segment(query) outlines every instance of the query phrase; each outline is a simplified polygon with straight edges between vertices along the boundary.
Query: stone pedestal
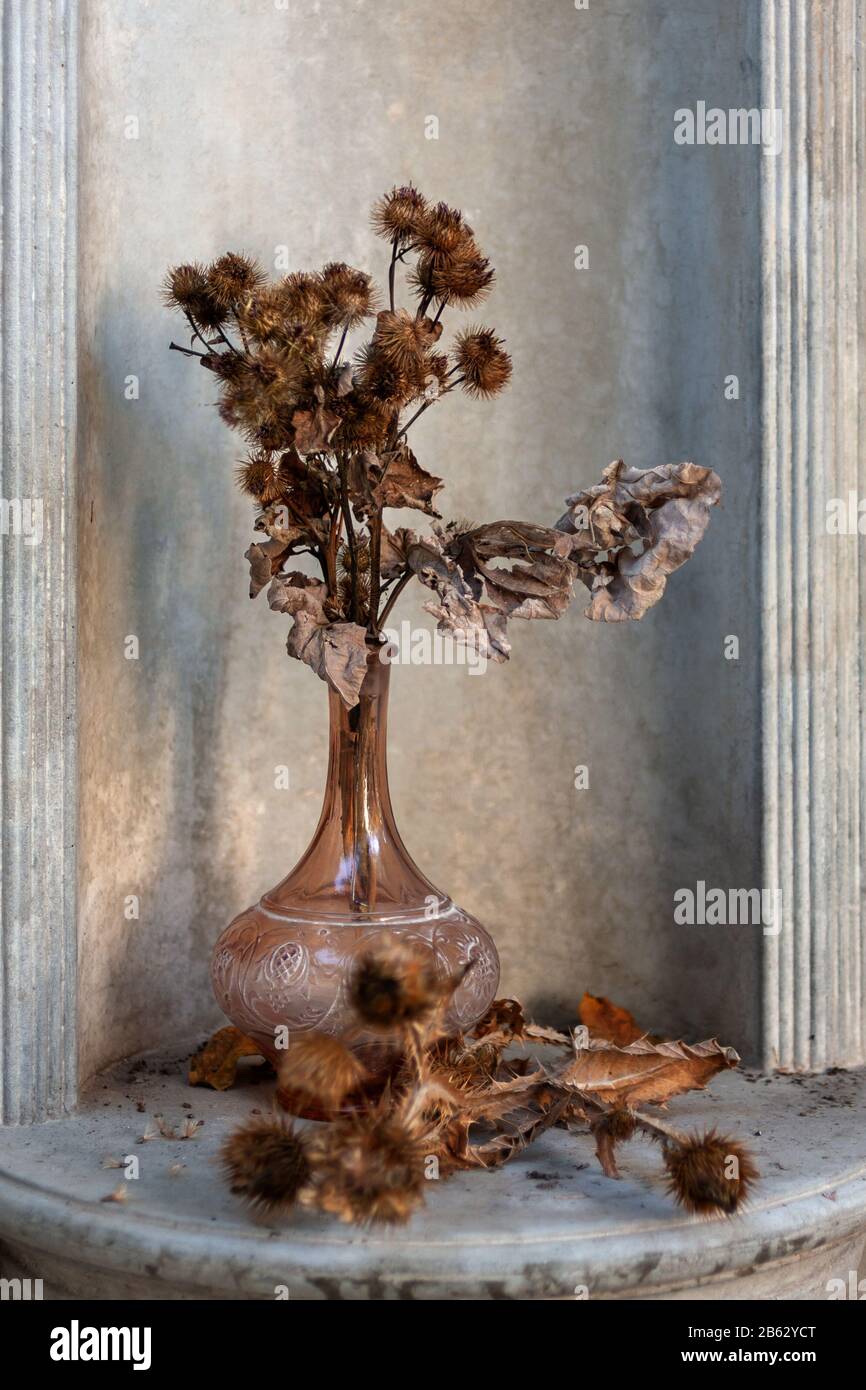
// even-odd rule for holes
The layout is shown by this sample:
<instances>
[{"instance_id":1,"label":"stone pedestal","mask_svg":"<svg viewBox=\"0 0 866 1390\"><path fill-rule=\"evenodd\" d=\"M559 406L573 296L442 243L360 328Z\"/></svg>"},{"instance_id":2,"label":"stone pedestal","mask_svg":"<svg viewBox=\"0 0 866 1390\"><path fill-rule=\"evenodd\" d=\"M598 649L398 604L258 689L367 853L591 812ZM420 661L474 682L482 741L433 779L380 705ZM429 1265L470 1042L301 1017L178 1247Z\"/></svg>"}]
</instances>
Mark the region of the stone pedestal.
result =
<instances>
[{"instance_id":1,"label":"stone pedestal","mask_svg":"<svg viewBox=\"0 0 866 1390\"><path fill-rule=\"evenodd\" d=\"M499 1171L458 1175L430 1186L425 1207L404 1229L363 1231L309 1211L275 1222L254 1222L227 1189L214 1158L225 1135L253 1110L268 1113L274 1082L253 1083L255 1064L248 1065L235 1088L222 1094L184 1084L185 1047L166 1055L122 1064L88 1085L76 1117L0 1131L0 1276L43 1278L46 1298L263 1299L336 1299L471 1300L674 1299L822 1299L860 1268L866 1240L866 1158L863 1145L864 1072L808 1077L726 1073L706 1092L677 1099L669 1111L679 1128L717 1127L753 1148L763 1176L751 1207L735 1220L697 1221L678 1210L666 1192L660 1153L653 1143L636 1139L619 1151L620 1181L602 1176L590 1137L551 1132ZM156 1130L155 1114L178 1132L188 1115L205 1121L193 1140L140 1139ZM137 1180L102 1164L132 1155L139 1163ZM105 1202L120 1186L127 1202Z\"/></svg>"}]
</instances>

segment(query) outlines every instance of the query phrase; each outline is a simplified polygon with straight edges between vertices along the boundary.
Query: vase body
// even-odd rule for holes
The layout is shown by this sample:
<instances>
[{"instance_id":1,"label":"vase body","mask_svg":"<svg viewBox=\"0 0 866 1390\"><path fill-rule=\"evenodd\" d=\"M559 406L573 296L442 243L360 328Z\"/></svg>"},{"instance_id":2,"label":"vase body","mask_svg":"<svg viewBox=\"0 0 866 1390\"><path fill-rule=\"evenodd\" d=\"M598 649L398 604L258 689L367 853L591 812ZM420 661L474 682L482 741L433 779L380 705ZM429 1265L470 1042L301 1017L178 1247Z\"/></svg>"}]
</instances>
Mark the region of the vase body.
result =
<instances>
[{"instance_id":1,"label":"vase body","mask_svg":"<svg viewBox=\"0 0 866 1390\"><path fill-rule=\"evenodd\" d=\"M495 996L499 977L498 952L485 929L426 879L408 855L395 825L388 786L386 754L387 710L390 667L372 647L358 705L348 710L335 692L329 691L330 726L327 783L321 816L310 846L291 873L228 926L213 949L212 980L217 1002L233 1024L260 1044L265 1055L277 1062L276 1030L288 1028L289 1038L313 1030L347 1038L355 1049L372 1051L378 1040L359 1030L348 1003L348 981L357 956L383 938L396 936L429 946L442 977L452 977L471 960L472 967L450 1001L444 1024L449 1031L466 1031L481 1017Z\"/></svg>"}]
</instances>

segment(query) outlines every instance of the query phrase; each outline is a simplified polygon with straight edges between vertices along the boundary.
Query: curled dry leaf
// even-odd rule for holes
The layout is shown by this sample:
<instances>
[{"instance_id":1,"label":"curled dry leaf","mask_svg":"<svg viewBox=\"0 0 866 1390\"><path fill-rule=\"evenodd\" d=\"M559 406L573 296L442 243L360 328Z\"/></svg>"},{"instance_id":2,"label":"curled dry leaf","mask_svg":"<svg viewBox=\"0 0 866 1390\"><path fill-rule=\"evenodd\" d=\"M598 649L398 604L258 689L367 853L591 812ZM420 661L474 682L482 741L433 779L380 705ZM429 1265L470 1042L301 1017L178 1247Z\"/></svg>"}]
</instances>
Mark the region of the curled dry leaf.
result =
<instances>
[{"instance_id":1,"label":"curled dry leaf","mask_svg":"<svg viewBox=\"0 0 866 1390\"><path fill-rule=\"evenodd\" d=\"M443 480L423 470L411 450L404 443L389 454L385 454L379 462L384 474L371 490L376 506L396 508L410 508L420 510L431 516L439 516L433 505L433 499L444 484Z\"/></svg>"},{"instance_id":2,"label":"curled dry leaf","mask_svg":"<svg viewBox=\"0 0 866 1390\"><path fill-rule=\"evenodd\" d=\"M565 611L572 597L574 571L567 559L572 543L560 530L507 520L491 523L465 532L449 527L443 534L446 551L456 558L465 577L479 598L482 579L488 601L506 617L556 619ZM490 564L493 559L517 558L518 563L509 568Z\"/></svg>"},{"instance_id":3,"label":"curled dry leaf","mask_svg":"<svg viewBox=\"0 0 866 1390\"><path fill-rule=\"evenodd\" d=\"M273 540L279 542L285 551L306 534L305 527L292 520L287 506L283 504L271 504L259 514L254 524L254 530L263 531Z\"/></svg>"},{"instance_id":4,"label":"curled dry leaf","mask_svg":"<svg viewBox=\"0 0 866 1390\"><path fill-rule=\"evenodd\" d=\"M268 605L276 611L290 614L293 618L293 625L286 642L289 654L305 662L339 695L348 708L358 704L361 686L367 669L367 646L365 629L355 623L330 621L324 607L328 594L326 585L299 572L274 576L268 594Z\"/></svg>"},{"instance_id":5,"label":"curled dry leaf","mask_svg":"<svg viewBox=\"0 0 866 1390\"><path fill-rule=\"evenodd\" d=\"M313 409L295 410L292 416L292 425L294 432L294 446L299 454L324 453L328 451L331 439L340 423L340 418L320 403Z\"/></svg>"},{"instance_id":6,"label":"curled dry leaf","mask_svg":"<svg viewBox=\"0 0 866 1390\"><path fill-rule=\"evenodd\" d=\"M461 1167L479 1166L489 1168L500 1166L537 1139L541 1134L558 1123L569 1104L567 1098L559 1098L550 1103L543 1103L536 1099L497 1118L497 1133L491 1138L475 1144L467 1141L463 1147ZM457 1162L457 1152L453 1152L453 1161Z\"/></svg>"},{"instance_id":7,"label":"curled dry leaf","mask_svg":"<svg viewBox=\"0 0 866 1390\"><path fill-rule=\"evenodd\" d=\"M431 589L438 595L439 603L426 603L424 608L437 618L439 629L472 646L479 655L495 662L506 661L510 652L510 646L505 635L506 623L503 615L489 605L479 604L456 562L444 554L440 543L433 537L408 546L407 565L424 586Z\"/></svg>"},{"instance_id":8,"label":"curled dry leaf","mask_svg":"<svg viewBox=\"0 0 866 1390\"><path fill-rule=\"evenodd\" d=\"M279 540L272 538L266 541L252 543L245 553L250 569L250 583L249 594L251 599L256 597L261 590L268 585L281 568L289 549Z\"/></svg>"},{"instance_id":9,"label":"curled dry leaf","mask_svg":"<svg viewBox=\"0 0 866 1390\"><path fill-rule=\"evenodd\" d=\"M219 1091L226 1090L234 1083L239 1059L248 1056L262 1056L261 1047L234 1027L228 1026L215 1033L202 1050L193 1057L190 1063L188 1078L190 1086L207 1085Z\"/></svg>"},{"instance_id":10,"label":"curled dry leaf","mask_svg":"<svg viewBox=\"0 0 866 1390\"><path fill-rule=\"evenodd\" d=\"M721 1070L736 1067L740 1058L733 1048L723 1046L714 1039L691 1046L681 1041L654 1043L644 1038L623 1047L592 1039L550 1077L552 1085L592 1100L621 1107L639 1104L663 1105L674 1096L692 1090L704 1088L708 1080Z\"/></svg>"},{"instance_id":11,"label":"curled dry leaf","mask_svg":"<svg viewBox=\"0 0 866 1390\"><path fill-rule=\"evenodd\" d=\"M380 559L380 571L382 580L386 582L403 574L407 568L407 549L410 544L416 543L417 538L413 532L404 528L399 528L393 533L383 526L381 536Z\"/></svg>"},{"instance_id":12,"label":"curled dry leaf","mask_svg":"<svg viewBox=\"0 0 866 1390\"><path fill-rule=\"evenodd\" d=\"M339 695L348 709L358 704L361 687L367 668L366 630L355 623L343 622L319 624L305 611L297 615L287 641L289 655L302 660Z\"/></svg>"},{"instance_id":13,"label":"curled dry leaf","mask_svg":"<svg viewBox=\"0 0 866 1390\"><path fill-rule=\"evenodd\" d=\"M638 1026L633 1017L627 1010L618 1006L605 997L584 993L579 1006L579 1020L596 1037L612 1042L619 1046L625 1046L644 1036L646 1032Z\"/></svg>"},{"instance_id":14,"label":"curled dry leaf","mask_svg":"<svg viewBox=\"0 0 866 1390\"><path fill-rule=\"evenodd\" d=\"M605 468L600 484L567 498L568 509L556 527L572 537L572 558L584 583L592 590L592 599L584 614L590 619L608 621L639 620L662 596L669 576L693 554L707 527L710 509L721 500L721 481L713 470L687 462L647 470L627 469L621 459Z\"/></svg>"},{"instance_id":15,"label":"curled dry leaf","mask_svg":"<svg viewBox=\"0 0 866 1390\"><path fill-rule=\"evenodd\" d=\"M489 1034L503 1032L514 1038L521 1038L524 1032L526 1021L522 1005L517 999L504 998L493 1001L486 1012L473 1028L472 1037L480 1039Z\"/></svg>"}]
</instances>

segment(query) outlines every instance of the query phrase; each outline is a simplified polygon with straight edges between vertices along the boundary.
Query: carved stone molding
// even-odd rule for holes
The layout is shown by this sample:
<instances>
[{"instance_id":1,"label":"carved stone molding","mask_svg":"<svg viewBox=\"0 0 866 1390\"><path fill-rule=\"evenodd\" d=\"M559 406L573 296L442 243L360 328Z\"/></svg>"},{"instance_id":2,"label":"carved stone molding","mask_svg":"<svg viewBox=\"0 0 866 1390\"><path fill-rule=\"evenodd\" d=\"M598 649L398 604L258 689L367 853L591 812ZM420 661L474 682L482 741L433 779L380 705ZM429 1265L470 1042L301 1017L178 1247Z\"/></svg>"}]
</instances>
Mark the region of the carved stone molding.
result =
<instances>
[{"instance_id":1,"label":"carved stone molding","mask_svg":"<svg viewBox=\"0 0 866 1390\"><path fill-rule=\"evenodd\" d=\"M4 535L0 536L0 732L3 738L0 771L0 1009L0 1120L24 1123L60 1114L74 1102L76 1081L76 975L75 480L75 170L76 136L75 44L76 0L4 0L2 7L2 408L2 487Z\"/></svg>"},{"instance_id":2,"label":"carved stone molding","mask_svg":"<svg viewBox=\"0 0 866 1390\"><path fill-rule=\"evenodd\" d=\"M861 536L828 534L827 502L865 495L860 427L862 155L863 107L861 72L866 34L859 0L764 0L762 15L762 107L782 112L781 151L762 155L763 273L763 780L765 881L782 890L784 922L778 937L765 937L764 1044L766 1065L804 1070L866 1061L864 1014L863 805L863 653L860 628L866 573Z\"/></svg>"}]
</instances>

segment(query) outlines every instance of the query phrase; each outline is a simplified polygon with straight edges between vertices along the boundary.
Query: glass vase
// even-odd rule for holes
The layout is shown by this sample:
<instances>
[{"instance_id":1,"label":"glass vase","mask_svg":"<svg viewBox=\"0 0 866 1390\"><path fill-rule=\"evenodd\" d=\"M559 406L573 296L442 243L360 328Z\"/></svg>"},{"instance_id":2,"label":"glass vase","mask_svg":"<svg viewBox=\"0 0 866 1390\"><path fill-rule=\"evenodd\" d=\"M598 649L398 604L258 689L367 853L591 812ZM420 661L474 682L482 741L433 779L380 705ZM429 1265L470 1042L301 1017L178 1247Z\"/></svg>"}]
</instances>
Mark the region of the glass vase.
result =
<instances>
[{"instance_id":1,"label":"glass vase","mask_svg":"<svg viewBox=\"0 0 866 1390\"><path fill-rule=\"evenodd\" d=\"M258 1042L271 1062L278 1062L277 1030L288 1030L288 1040L313 1030L344 1038L369 1061L382 1041L359 1029L348 1002L348 981L357 955L383 938L398 937L429 947L442 978L453 977L471 960L472 966L452 997L443 1023L449 1031L468 1031L494 1000L499 978L499 958L492 939L480 923L429 882L412 861L397 830L388 786L386 743L390 665L379 657L383 649L371 647L358 705L348 710L336 692L329 691L329 759L323 808L311 844L293 871L254 905L236 917L219 938L212 957L212 980L217 1002L234 1025Z\"/></svg>"}]
</instances>

